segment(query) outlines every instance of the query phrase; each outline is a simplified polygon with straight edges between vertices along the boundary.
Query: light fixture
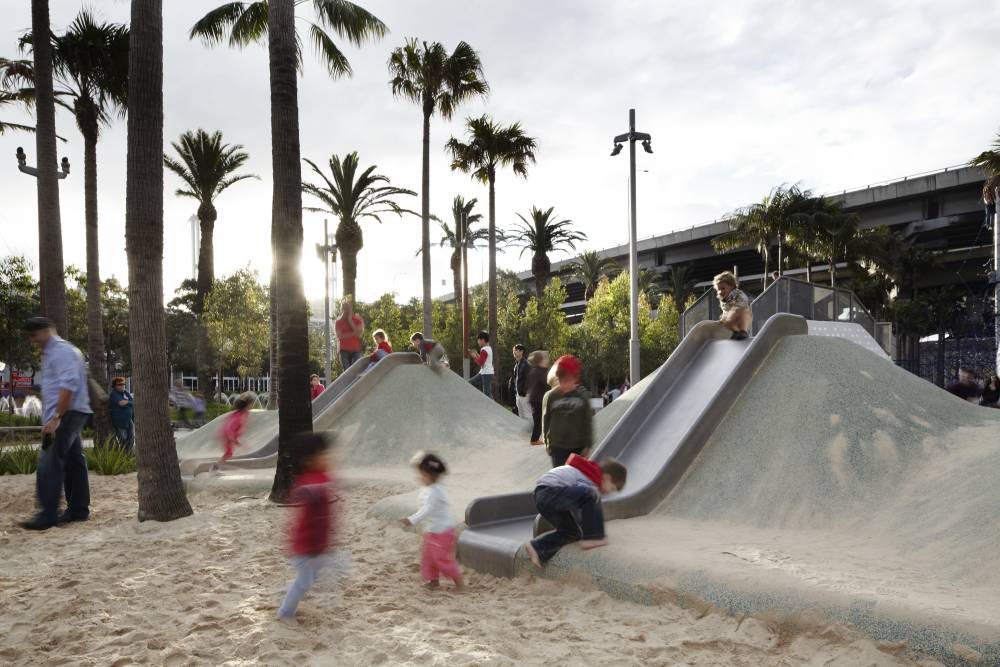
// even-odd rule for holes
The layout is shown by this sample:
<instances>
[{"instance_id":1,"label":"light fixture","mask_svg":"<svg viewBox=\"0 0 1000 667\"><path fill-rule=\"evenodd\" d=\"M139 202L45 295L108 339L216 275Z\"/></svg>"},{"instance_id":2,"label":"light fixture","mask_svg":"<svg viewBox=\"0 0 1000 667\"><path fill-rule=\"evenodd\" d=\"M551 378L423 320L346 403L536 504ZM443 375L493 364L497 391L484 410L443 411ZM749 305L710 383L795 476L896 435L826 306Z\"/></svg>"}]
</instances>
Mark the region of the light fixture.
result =
<instances>
[{"instance_id":1,"label":"light fixture","mask_svg":"<svg viewBox=\"0 0 1000 667\"><path fill-rule=\"evenodd\" d=\"M616 143L614 146L613 150L610 155L615 156L619 154L622 150L624 146L620 143Z\"/></svg>"},{"instance_id":2,"label":"light fixture","mask_svg":"<svg viewBox=\"0 0 1000 667\"><path fill-rule=\"evenodd\" d=\"M653 152L652 148L651 147L651 141L650 139L646 139L641 142L644 149L646 153L652 154Z\"/></svg>"}]
</instances>

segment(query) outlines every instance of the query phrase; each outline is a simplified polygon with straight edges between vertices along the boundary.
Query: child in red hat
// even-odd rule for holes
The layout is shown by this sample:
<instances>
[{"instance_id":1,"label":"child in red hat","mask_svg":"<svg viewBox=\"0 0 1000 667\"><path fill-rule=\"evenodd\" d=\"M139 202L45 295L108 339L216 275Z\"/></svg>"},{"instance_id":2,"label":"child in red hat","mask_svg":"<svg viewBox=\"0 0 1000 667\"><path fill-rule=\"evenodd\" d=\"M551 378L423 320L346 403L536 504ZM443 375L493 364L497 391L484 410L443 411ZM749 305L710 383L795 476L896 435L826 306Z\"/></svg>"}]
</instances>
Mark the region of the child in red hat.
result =
<instances>
[{"instance_id":1,"label":"child in red hat","mask_svg":"<svg viewBox=\"0 0 1000 667\"><path fill-rule=\"evenodd\" d=\"M547 452L551 458L553 467L563 466L572 452L586 458L593 443L593 412L590 402L590 395L580 383L582 365L578 358L572 355L564 355L556 361L555 375L558 382L557 386L544 395L542 409L542 432Z\"/></svg>"}]
</instances>

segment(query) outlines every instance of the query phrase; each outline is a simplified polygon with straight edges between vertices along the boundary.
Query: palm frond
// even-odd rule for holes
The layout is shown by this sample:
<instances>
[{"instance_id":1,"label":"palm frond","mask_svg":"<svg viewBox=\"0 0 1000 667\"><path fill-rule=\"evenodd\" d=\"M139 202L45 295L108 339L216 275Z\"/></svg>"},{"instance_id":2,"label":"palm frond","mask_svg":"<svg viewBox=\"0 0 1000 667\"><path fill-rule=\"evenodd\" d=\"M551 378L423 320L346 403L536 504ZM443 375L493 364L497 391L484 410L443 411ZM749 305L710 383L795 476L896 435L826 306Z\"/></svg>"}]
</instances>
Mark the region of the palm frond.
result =
<instances>
[{"instance_id":1,"label":"palm frond","mask_svg":"<svg viewBox=\"0 0 1000 667\"><path fill-rule=\"evenodd\" d=\"M313 45L331 77L336 79L343 76L352 77L353 71L347 58L339 49L329 35L318 25L310 23L310 35Z\"/></svg>"},{"instance_id":2,"label":"palm frond","mask_svg":"<svg viewBox=\"0 0 1000 667\"><path fill-rule=\"evenodd\" d=\"M189 34L189 39L199 38L207 45L215 45L220 43L226 38L227 34L232 34L232 28L245 12L247 3L241 2L230 2L213 9L195 23ZM238 45L230 37L230 46Z\"/></svg>"},{"instance_id":3,"label":"palm frond","mask_svg":"<svg viewBox=\"0 0 1000 667\"><path fill-rule=\"evenodd\" d=\"M356 46L362 46L368 41L374 41L383 37L387 34L388 28L382 21L366 10L354 3L344 0L313 0L314 8L322 23Z\"/></svg>"}]
</instances>

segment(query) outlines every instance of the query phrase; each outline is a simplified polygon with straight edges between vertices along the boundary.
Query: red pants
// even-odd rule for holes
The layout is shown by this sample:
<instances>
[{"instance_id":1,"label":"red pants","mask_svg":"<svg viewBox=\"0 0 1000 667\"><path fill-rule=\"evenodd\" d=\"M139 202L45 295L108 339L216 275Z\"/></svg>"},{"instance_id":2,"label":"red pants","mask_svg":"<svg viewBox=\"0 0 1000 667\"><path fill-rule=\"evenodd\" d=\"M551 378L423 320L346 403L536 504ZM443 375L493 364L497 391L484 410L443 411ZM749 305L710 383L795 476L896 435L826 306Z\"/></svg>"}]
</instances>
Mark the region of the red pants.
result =
<instances>
[{"instance_id":1,"label":"red pants","mask_svg":"<svg viewBox=\"0 0 1000 667\"><path fill-rule=\"evenodd\" d=\"M455 558L456 532L453 528L439 533L423 532L423 545L421 563L421 577L428 582L437 581L441 575L449 579L454 580L461 576L461 570Z\"/></svg>"}]
</instances>

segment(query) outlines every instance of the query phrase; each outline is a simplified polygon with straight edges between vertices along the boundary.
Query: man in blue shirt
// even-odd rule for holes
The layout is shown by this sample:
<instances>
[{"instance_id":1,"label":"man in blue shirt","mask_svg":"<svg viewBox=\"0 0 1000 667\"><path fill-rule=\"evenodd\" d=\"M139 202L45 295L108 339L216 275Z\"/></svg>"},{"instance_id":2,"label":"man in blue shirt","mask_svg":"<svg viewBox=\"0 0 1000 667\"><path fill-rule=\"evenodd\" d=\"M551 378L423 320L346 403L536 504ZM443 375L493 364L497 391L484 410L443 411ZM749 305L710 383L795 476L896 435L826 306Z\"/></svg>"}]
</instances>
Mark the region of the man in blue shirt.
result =
<instances>
[{"instance_id":1,"label":"man in blue shirt","mask_svg":"<svg viewBox=\"0 0 1000 667\"><path fill-rule=\"evenodd\" d=\"M51 321L41 316L27 321L23 327L32 343L42 351L42 377L41 386L43 410L42 446L36 473L36 489L39 511L32 519L20 522L20 527L31 530L44 530L54 525L74 521L86 521L89 517L90 492L87 467L82 447L81 432L91 413L87 375L82 355L78 349L58 336ZM65 488L67 511L59 513L60 495Z\"/></svg>"}]
</instances>

